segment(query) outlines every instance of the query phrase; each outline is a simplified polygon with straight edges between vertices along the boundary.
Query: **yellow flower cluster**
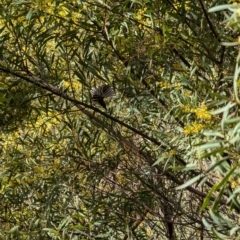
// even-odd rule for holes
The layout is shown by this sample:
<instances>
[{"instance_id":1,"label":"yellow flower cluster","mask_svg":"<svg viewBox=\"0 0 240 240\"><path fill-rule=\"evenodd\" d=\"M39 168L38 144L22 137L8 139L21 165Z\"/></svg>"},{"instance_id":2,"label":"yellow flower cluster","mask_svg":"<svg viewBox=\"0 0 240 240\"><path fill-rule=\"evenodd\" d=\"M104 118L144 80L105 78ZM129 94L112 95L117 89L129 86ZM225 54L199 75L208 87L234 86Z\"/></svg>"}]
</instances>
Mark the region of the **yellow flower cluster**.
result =
<instances>
[{"instance_id":1,"label":"yellow flower cluster","mask_svg":"<svg viewBox=\"0 0 240 240\"><path fill-rule=\"evenodd\" d=\"M50 112L50 110L47 114L43 111L42 111L40 116L39 116L34 124L33 132L34 130L35 134L37 130L39 135L40 133L40 135L46 132L49 132L54 129L55 126L59 126L61 124L61 120L56 117L54 112Z\"/></svg>"},{"instance_id":2,"label":"yellow flower cluster","mask_svg":"<svg viewBox=\"0 0 240 240\"><path fill-rule=\"evenodd\" d=\"M212 117L212 115L208 113L207 108L207 107L204 102L203 102L200 107L196 108L192 108L188 106L183 106L183 111L186 113L195 113L197 117L197 119L199 119L210 120Z\"/></svg>"},{"instance_id":3,"label":"yellow flower cluster","mask_svg":"<svg viewBox=\"0 0 240 240\"><path fill-rule=\"evenodd\" d=\"M198 119L203 119L210 120L212 116L212 115L209 114L207 110L207 107L204 102L203 102L200 107L193 110L193 111L196 115Z\"/></svg>"},{"instance_id":4,"label":"yellow flower cluster","mask_svg":"<svg viewBox=\"0 0 240 240\"><path fill-rule=\"evenodd\" d=\"M169 157L171 157L177 154L176 150L173 150L173 149L169 151L165 154Z\"/></svg>"},{"instance_id":5,"label":"yellow flower cluster","mask_svg":"<svg viewBox=\"0 0 240 240\"><path fill-rule=\"evenodd\" d=\"M234 177L232 175L229 177L229 181L232 189L237 189L235 188L239 187L240 183L240 178L238 177L237 179L236 176L234 180Z\"/></svg>"},{"instance_id":6,"label":"yellow flower cluster","mask_svg":"<svg viewBox=\"0 0 240 240\"><path fill-rule=\"evenodd\" d=\"M158 86L163 89L171 88L175 88L179 89L181 86L181 84L179 82L172 84L168 82L160 81L161 82L157 82L157 86Z\"/></svg>"},{"instance_id":7,"label":"yellow flower cluster","mask_svg":"<svg viewBox=\"0 0 240 240\"><path fill-rule=\"evenodd\" d=\"M143 25L151 25L151 21L146 17L144 17L144 15L147 10L147 8L142 8L144 9L139 9L137 13L135 19L136 17L136 19L140 24L139 23L139 28L145 29L145 26Z\"/></svg>"},{"instance_id":8,"label":"yellow flower cluster","mask_svg":"<svg viewBox=\"0 0 240 240\"><path fill-rule=\"evenodd\" d=\"M191 97L192 96L192 92L190 91L184 91L184 93L183 93L185 97Z\"/></svg>"},{"instance_id":9,"label":"yellow flower cluster","mask_svg":"<svg viewBox=\"0 0 240 240\"><path fill-rule=\"evenodd\" d=\"M190 125L188 125L184 127L184 134L188 135L198 133L203 129L203 124L198 123L194 122Z\"/></svg>"},{"instance_id":10,"label":"yellow flower cluster","mask_svg":"<svg viewBox=\"0 0 240 240\"><path fill-rule=\"evenodd\" d=\"M177 11L179 9L182 8L182 2L180 1L174 1L174 6ZM185 10L187 10L187 11L191 9L191 1L184 1Z\"/></svg>"},{"instance_id":11,"label":"yellow flower cluster","mask_svg":"<svg viewBox=\"0 0 240 240\"><path fill-rule=\"evenodd\" d=\"M177 154L177 151L172 149L172 150L164 152L163 155L165 158L168 158L173 156Z\"/></svg>"},{"instance_id":12,"label":"yellow flower cluster","mask_svg":"<svg viewBox=\"0 0 240 240\"><path fill-rule=\"evenodd\" d=\"M2 134L0 135L1 141L0 143L2 151L3 151L4 156L9 157L9 149L13 148L13 147L19 151L22 151L24 145L16 144L16 139L20 138L20 134L18 130L15 131L11 133L13 134Z\"/></svg>"},{"instance_id":13,"label":"yellow flower cluster","mask_svg":"<svg viewBox=\"0 0 240 240\"><path fill-rule=\"evenodd\" d=\"M184 113L191 113L192 111L191 107L189 106L187 106L181 105L181 107Z\"/></svg>"},{"instance_id":14,"label":"yellow flower cluster","mask_svg":"<svg viewBox=\"0 0 240 240\"><path fill-rule=\"evenodd\" d=\"M161 81L157 83L157 87L158 86L162 88L170 88L171 86L172 85L168 82Z\"/></svg>"},{"instance_id":15,"label":"yellow flower cluster","mask_svg":"<svg viewBox=\"0 0 240 240\"><path fill-rule=\"evenodd\" d=\"M138 21L142 21L143 19L144 13L146 12L147 8L143 8L145 9L139 9L137 13L136 18Z\"/></svg>"},{"instance_id":16,"label":"yellow flower cluster","mask_svg":"<svg viewBox=\"0 0 240 240\"><path fill-rule=\"evenodd\" d=\"M177 151L176 153L176 150L171 150L168 152L169 156L173 156L176 155Z\"/></svg>"},{"instance_id":17,"label":"yellow flower cluster","mask_svg":"<svg viewBox=\"0 0 240 240\"><path fill-rule=\"evenodd\" d=\"M70 81L65 80L63 83L63 87L66 88L70 88L68 89L69 91L80 92L82 90L82 86L80 82L76 79L73 79Z\"/></svg>"},{"instance_id":18,"label":"yellow flower cluster","mask_svg":"<svg viewBox=\"0 0 240 240\"><path fill-rule=\"evenodd\" d=\"M240 184L240 181L231 181L231 187L232 189L236 189Z\"/></svg>"}]
</instances>

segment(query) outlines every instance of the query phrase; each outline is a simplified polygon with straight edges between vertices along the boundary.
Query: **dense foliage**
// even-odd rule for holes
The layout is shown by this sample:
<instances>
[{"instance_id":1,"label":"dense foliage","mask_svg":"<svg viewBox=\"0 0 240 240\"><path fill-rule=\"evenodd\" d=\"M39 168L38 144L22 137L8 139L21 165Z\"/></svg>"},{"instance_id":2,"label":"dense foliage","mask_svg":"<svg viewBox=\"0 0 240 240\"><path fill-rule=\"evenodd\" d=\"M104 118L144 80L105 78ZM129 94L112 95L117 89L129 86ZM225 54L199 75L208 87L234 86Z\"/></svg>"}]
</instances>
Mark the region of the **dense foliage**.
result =
<instances>
[{"instance_id":1,"label":"dense foliage","mask_svg":"<svg viewBox=\"0 0 240 240\"><path fill-rule=\"evenodd\" d=\"M239 116L239 57L237 53L240 6L235 4L223 5L225 1L153 0L85 1L31 0L27 1L2 0L0 10L0 144L1 148L0 187L0 235L2 239L180 239L237 239L239 232L238 214L240 207L238 200L240 131ZM118 96L107 101L107 110L91 104L90 89L103 84L111 85Z\"/></svg>"}]
</instances>

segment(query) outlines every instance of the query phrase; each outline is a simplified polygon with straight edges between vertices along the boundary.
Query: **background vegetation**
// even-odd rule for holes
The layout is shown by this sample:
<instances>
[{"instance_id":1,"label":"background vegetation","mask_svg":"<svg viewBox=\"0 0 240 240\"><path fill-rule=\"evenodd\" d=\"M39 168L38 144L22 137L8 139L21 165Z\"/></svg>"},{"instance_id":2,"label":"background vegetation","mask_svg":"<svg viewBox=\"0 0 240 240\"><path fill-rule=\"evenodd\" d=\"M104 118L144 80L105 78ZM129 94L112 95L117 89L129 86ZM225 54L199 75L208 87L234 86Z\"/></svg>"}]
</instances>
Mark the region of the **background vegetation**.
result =
<instances>
[{"instance_id":1,"label":"background vegetation","mask_svg":"<svg viewBox=\"0 0 240 240\"><path fill-rule=\"evenodd\" d=\"M171 239L239 239L239 152L240 144L239 103L239 56L237 52L240 8L238 4L222 1L156 0L83 1L33 0L26 1L2 0L0 6L0 169L0 211L0 239ZM107 101L107 110L91 105L90 88L107 83L115 89L117 97Z\"/></svg>"}]
</instances>

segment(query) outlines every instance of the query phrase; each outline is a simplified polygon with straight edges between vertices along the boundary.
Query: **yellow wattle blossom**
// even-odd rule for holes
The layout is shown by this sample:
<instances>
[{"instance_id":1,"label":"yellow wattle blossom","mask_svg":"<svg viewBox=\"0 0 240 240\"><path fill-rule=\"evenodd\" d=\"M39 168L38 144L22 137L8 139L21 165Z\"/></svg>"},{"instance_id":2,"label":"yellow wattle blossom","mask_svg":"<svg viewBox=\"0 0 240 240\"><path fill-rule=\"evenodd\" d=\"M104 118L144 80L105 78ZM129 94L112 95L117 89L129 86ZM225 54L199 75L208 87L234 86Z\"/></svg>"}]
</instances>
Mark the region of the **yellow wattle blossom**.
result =
<instances>
[{"instance_id":1,"label":"yellow wattle blossom","mask_svg":"<svg viewBox=\"0 0 240 240\"><path fill-rule=\"evenodd\" d=\"M49 13L54 13L54 9L56 6L54 3L48 0L35 0L35 8L38 9L45 11Z\"/></svg>"},{"instance_id":2,"label":"yellow wattle blossom","mask_svg":"<svg viewBox=\"0 0 240 240\"><path fill-rule=\"evenodd\" d=\"M231 181L231 187L232 189L236 189L239 185L239 183L235 181Z\"/></svg>"},{"instance_id":3,"label":"yellow wattle blossom","mask_svg":"<svg viewBox=\"0 0 240 240\"><path fill-rule=\"evenodd\" d=\"M54 159L53 166L55 168L57 168L60 164L61 163L60 159Z\"/></svg>"},{"instance_id":4,"label":"yellow wattle blossom","mask_svg":"<svg viewBox=\"0 0 240 240\"><path fill-rule=\"evenodd\" d=\"M70 88L69 91L71 91L71 90L76 92L80 92L82 88L82 86L80 82L76 79L73 79L70 81L65 80L63 83L63 87L66 88Z\"/></svg>"},{"instance_id":5,"label":"yellow wattle blossom","mask_svg":"<svg viewBox=\"0 0 240 240\"><path fill-rule=\"evenodd\" d=\"M185 9L185 10L189 11L191 8L191 1L185 1L184 5ZM174 6L176 10L177 8L177 10L181 8L182 8L182 3L178 1L174 1Z\"/></svg>"},{"instance_id":6,"label":"yellow wattle blossom","mask_svg":"<svg viewBox=\"0 0 240 240\"><path fill-rule=\"evenodd\" d=\"M45 171L43 167L41 166L34 166L33 169L35 173L39 174L43 174Z\"/></svg>"},{"instance_id":7,"label":"yellow wattle blossom","mask_svg":"<svg viewBox=\"0 0 240 240\"><path fill-rule=\"evenodd\" d=\"M207 107L204 102L203 102L200 107L193 110L193 111L196 115L198 119L203 119L210 120L212 116L212 115L208 113L207 108Z\"/></svg>"},{"instance_id":8,"label":"yellow wattle blossom","mask_svg":"<svg viewBox=\"0 0 240 240\"><path fill-rule=\"evenodd\" d=\"M187 90L185 91L183 92L185 93L183 93L185 97L191 97L192 96L192 92Z\"/></svg>"},{"instance_id":9,"label":"yellow wattle blossom","mask_svg":"<svg viewBox=\"0 0 240 240\"><path fill-rule=\"evenodd\" d=\"M143 20L144 13L146 12L147 8L143 8L145 9L139 9L136 15L136 19L139 21Z\"/></svg>"},{"instance_id":10,"label":"yellow wattle blossom","mask_svg":"<svg viewBox=\"0 0 240 240\"><path fill-rule=\"evenodd\" d=\"M189 106L181 105L182 111L185 113L191 113L192 112L192 108Z\"/></svg>"},{"instance_id":11,"label":"yellow wattle blossom","mask_svg":"<svg viewBox=\"0 0 240 240\"><path fill-rule=\"evenodd\" d=\"M181 83L177 82L172 84L168 82L160 81L156 83L156 85L163 89L170 88L174 88L179 89L181 87Z\"/></svg>"},{"instance_id":12,"label":"yellow wattle blossom","mask_svg":"<svg viewBox=\"0 0 240 240\"><path fill-rule=\"evenodd\" d=\"M182 106L183 110L183 112L188 113L195 113L197 118L197 119L204 120L211 120L212 116L207 110L207 107L204 102L202 102L200 107L196 108L192 108L189 106Z\"/></svg>"},{"instance_id":13,"label":"yellow wattle blossom","mask_svg":"<svg viewBox=\"0 0 240 240\"><path fill-rule=\"evenodd\" d=\"M181 83L179 82L177 82L172 85L172 86L177 89L180 89L181 85Z\"/></svg>"},{"instance_id":14,"label":"yellow wattle blossom","mask_svg":"<svg viewBox=\"0 0 240 240\"><path fill-rule=\"evenodd\" d=\"M152 237L153 235L152 230L148 227L147 226L146 233L148 237Z\"/></svg>"},{"instance_id":15,"label":"yellow wattle blossom","mask_svg":"<svg viewBox=\"0 0 240 240\"><path fill-rule=\"evenodd\" d=\"M172 150L174 149L171 150L168 152L169 156L173 156L177 154L176 150Z\"/></svg>"},{"instance_id":16,"label":"yellow wattle blossom","mask_svg":"<svg viewBox=\"0 0 240 240\"><path fill-rule=\"evenodd\" d=\"M194 122L190 125L188 125L184 127L184 134L188 135L193 134L199 133L203 128L203 124Z\"/></svg>"},{"instance_id":17,"label":"yellow wattle blossom","mask_svg":"<svg viewBox=\"0 0 240 240\"><path fill-rule=\"evenodd\" d=\"M61 3L58 7L59 7L59 12L58 13L61 17L65 17L69 15L69 11L63 4L61 7Z\"/></svg>"},{"instance_id":18,"label":"yellow wattle blossom","mask_svg":"<svg viewBox=\"0 0 240 240\"><path fill-rule=\"evenodd\" d=\"M157 82L157 86L158 86L164 89L165 88L170 88L171 84L169 82L159 81L161 82Z\"/></svg>"},{"instance_id":19,"label":"yellow wattle blossom","mask_svg":"<svg viewBox=\"0 0 240 240\"><path fill-rule=\"evenodd\" d=\"M147 8L142 8L144 9L139 9L138 12L137 12L135 17L136 19L139 23L139 28L143 29L147 28L143 25L147 25L149 26L151 25L151 21L148 17L144 16L144 15L147 10Z\"/></svg>"},{"instance_id":20,"label":"yellow wattle blossom","mask_svg":"<svg viewBox=\"0 0 240 240\"><path fill-rule=\"evenodd\" d=\"M240 186L240 178L238 177L233 177L232 174L229 178L229 182L231 186L231 188L235 190L236 188Z\"/></svg>"},{"instance_id":21,"label":"yellow wattle blossom","mask_svg":"<svg viewBox=\"0 0 240 240\"><path fill-rule=\"evenodd\" d=\"M173 149L168 151L167 151L162 154L164 157L164 158L168 158L176 155L177 153L177 151Z\"/></svg>"}]
</instances>

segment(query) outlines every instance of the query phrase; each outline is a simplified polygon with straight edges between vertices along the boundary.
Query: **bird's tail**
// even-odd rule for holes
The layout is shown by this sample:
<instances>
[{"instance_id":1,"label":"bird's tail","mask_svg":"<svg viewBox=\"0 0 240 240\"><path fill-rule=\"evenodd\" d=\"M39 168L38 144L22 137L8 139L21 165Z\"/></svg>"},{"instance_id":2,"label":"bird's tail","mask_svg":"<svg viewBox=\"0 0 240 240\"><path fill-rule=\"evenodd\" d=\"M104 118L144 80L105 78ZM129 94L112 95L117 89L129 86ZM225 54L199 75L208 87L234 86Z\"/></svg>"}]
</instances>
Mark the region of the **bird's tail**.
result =
<instances>
[{"instance_id":1,"label":"bird's tail","mask_svg":"<svg viewBox=\"0 0 240 240\"><path fill-rule=\"evenodd\" d=\"M117 96L116 95L112 87L107 85L103 85L101 86L100 86L96 88L92 88L90 91L93 97L94 96L98 96L102 98L106 98L111 97Z\"/></svg>"}]
</instances>

